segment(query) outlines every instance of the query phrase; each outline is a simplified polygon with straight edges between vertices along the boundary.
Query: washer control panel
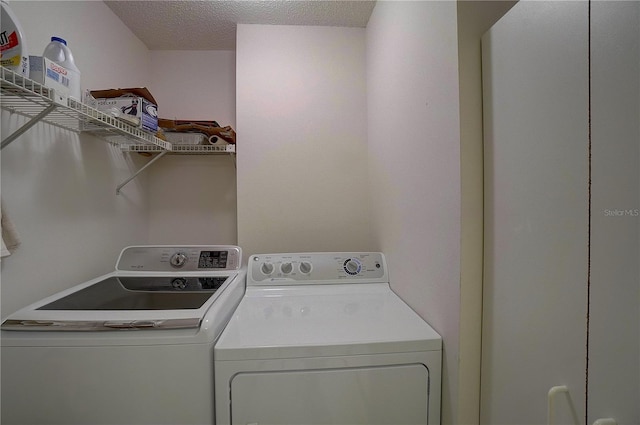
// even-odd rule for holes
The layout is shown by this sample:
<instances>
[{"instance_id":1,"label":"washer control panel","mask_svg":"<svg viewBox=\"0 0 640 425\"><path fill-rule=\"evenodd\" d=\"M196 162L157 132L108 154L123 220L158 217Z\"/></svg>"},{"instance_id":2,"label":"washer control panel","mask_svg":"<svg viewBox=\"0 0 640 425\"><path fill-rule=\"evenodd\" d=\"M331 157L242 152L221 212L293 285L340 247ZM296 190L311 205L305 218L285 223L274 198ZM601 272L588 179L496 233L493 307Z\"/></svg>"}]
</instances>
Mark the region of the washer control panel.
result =
<instances>
[{"instance_id":1,"label":"washer control panel","mask_svg":"<svg viewBox=\"0 0 640 425\"><path fill-rule=\"evenodd\" d=\"M242 265L241 250L238 246L217 245L210 245L206 246L131 246L124 249L121 253L116 266L116 270L124 271L183 272L220 271L239 270Z\"/></svg>"},{"instance_id":2,"label":"washer control panel","mask_svg":"<svg viewBox=\"0 0 640 425\"><path fill-rule=\"evenodd\" d=\"M261 285L306 284L357 283L362 282L387 282L386 264L383 254L372 252L358 253L344 252L342 253L299 253L254 255L249 258L248 271L248 284Z\"/></svg>"}]
</instances>

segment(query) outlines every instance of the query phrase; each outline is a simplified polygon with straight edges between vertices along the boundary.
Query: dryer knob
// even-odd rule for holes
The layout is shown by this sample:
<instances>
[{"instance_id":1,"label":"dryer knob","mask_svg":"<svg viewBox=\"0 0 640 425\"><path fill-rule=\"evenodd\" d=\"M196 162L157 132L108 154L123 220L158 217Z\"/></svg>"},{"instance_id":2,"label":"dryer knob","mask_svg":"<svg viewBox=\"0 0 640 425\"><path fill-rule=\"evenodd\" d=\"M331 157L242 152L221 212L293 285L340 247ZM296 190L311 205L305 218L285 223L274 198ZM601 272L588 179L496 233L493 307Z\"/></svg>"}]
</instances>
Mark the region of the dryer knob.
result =
<instances>
[{"instance_id":1,"label":"dryer knob","mask_svg":"<svg viewBox=\"0 0 640 425\"><path fill-rule=\"evenodd\" d=\"M344 267L345 271L349 274L354 275L360 272L360 263L358 260L354 259L349 259L349 260L345 262Z\"/></svg>"},{"instance_id":2,"label":"dryer knob","mask_svg":"<svg viewBox=\"0 0 640 425\"><path fill-rule=\"evenodd\" d=\"M286 262L281 264L280 269L283 274L288 274L292 272L293 268L293 266L291 262Z\"/></svg>"},{"instance_id":3,"label":"dryer knob","mask_svg":"<svg viewBox=\"0 0 640 425\"><path fill-rule=\"evenodd\" d=\"M186 253L182 252L177 252L171 256L170 261L171 266L176 267L174 268L179 268L183 267L186 263L188 259L188 257Z\"/></svg>"},{"instance_id":4,"label":"dryer knob","mask_svg":"<svg viewBox=\"0 0 640 425\"><path fill-rule=\"evenodd\" d=\"M267 275L271 274L274 270L274 267L272 263L266 262L262 264L260 269L263 274Z\"/></svg>"},{"instance_id":5,"label":"dryer knob","mask_svg":"<svg viewBox=\"0 0 640 425\"><path fill-rule=\"evenodd\" d=\"M305 274L309 274L310 273L312 268L312 264L310 262L306 261L302 261L299 265L299 269L301 273Z\"/></svg>"}]
</instances>

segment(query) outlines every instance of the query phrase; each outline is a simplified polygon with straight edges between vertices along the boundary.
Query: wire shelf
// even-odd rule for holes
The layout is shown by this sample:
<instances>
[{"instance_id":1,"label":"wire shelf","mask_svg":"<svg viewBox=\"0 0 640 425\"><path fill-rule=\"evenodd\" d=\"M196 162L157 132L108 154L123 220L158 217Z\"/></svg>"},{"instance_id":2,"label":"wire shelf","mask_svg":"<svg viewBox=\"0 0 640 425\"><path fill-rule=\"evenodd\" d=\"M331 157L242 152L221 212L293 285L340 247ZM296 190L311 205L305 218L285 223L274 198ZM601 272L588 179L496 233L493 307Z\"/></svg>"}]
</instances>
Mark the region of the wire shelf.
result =
<instances>
[{"instance_id":1,"label":"wire shelf","mask_svg":"<svg viewBox=\"0 0 640 425\"><path fill-rule=\"evenodd\" d=\"M232 154L236 152L235 145L227 144L229 145L199 145L177 144L173 144L170 153L181 154ZM144 152L151 153L164 151L162 149L156 146L144 145L122 145L121 147L123 151L132 152Z\"/></svg>"},{"instance_id":2,"label":"wire shelf","mask_svg":"<svg viewBox=\"0 0 640 425\"><path fill-rule=\"evenodd\" d=\"M157 137L152 133L142 130L114 117L20 75L4 67L0 67L1 85L0 108L31 119L28 122L2 140L1 148L5 147L40 121L74 132L92 134L118 146L125 152L159 153L160 154L117 187L116 193L120 193L121 189L141 172L158 159L168 153L181 154L236 154L235 145L230 144L210 145L197 145L173 144Z\"/></svg>"},{"instance_id":3,"label":"wire shelf","mask_svg":"<svg viewBox=\"0 0 640 425\"><path fill-rule=\"evenodd\" d=\"M87 133L95 135L113 143L124 145L133 143L138 144L147 144L167 150L172 150L171 143L158 138L153 134L132 126L107 114L57 92L6 68L0 67L2 95L0 99L0 106L7 111L33 119L38 119L49 124L78 133ZM46 112L44 117L37 117ZM45 111L53 106L51 110Z\"/></svg>"}]
</instances>

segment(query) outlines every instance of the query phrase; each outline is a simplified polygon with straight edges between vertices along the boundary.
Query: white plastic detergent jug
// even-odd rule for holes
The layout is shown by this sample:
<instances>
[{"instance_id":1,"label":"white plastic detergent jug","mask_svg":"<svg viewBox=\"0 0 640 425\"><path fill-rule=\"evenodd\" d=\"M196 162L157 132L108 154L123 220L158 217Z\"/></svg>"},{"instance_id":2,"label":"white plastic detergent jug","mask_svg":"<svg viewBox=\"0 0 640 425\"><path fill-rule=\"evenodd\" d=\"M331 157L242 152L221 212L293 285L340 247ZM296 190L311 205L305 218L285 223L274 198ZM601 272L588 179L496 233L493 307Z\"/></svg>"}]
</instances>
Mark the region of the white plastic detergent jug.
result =
<instances>
[{"instance_id":1,"label":"white plastic detergent jug","mask_svg":"<svg viewBox=\"0 0 640 425\"><path fill-rule=\"evenodd\" d=\"M67 79L68 77L68 86L70 91L69 95L81 101L80 71L75 64L72 52L67 45L67 43L64 39L54 36L44 50L43 57L48 59L64 67L68 72Z\"/></svg>"},{"instance_id":2,"label":"white plastic detergent jug","mask_svg":"<svg viewBox=\"0 0 640 425\"><path fill-rule=\"evenodd\" d=\"M23 35L23 31L15 15L6 2L7 1L1 0L0 33L0 61L2 66L10 69L15 72L29 78L29 57L25 41Z\"/></svg>"}]
</instances>

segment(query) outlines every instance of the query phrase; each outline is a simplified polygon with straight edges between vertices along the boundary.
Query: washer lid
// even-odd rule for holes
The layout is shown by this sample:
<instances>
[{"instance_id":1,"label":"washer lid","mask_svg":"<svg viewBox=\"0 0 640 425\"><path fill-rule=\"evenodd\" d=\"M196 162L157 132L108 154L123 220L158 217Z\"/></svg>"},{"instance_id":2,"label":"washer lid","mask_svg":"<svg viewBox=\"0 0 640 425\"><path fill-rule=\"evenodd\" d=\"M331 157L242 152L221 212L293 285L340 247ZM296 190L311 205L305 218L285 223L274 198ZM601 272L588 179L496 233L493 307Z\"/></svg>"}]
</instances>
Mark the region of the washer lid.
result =
<instances>
[{"instance_id":1,"label":"washer lid","mask_svg":"<svg viewBox=\"0 0 640 425\"><path fill-rule=\"evenodd\" d=\"M204 316L225 289L238 278L239 273L221 272L206 274L193 274L183 277L177 277L173 274L141 276L139 274L132 276L114 272L68 289L24 308L10 315L1 325L1 330L22 331L86 331L199 328Z\"/></svg>"},{"instance_id":2,"label":"washer lid","mask_svg":"<svg viewBox=\"0 0 640 425\"><path fill-rule=\"evenodd\" d=\"M242 251L238 246L222 245L167 245L155 246L127 246L121 252L116 265L116 271L62 291L13 313L2 323L1 330L84 331L199 328L204 317L224 289L240 275ZM241 279L246 279L243 271Z\"/></svg>"},{"instance_id":3,"label":"washer lid","mask_svg":"<svg viewBox=\"0 0 640 425\"><path fill-rule=\"evenodd\" d=\"M385 282L356 285L315 285L300 287L247 288L247 292L215 347L215 360L241 360L332 356L409 352L441 350L441 337L393 292Z\"/></svg>"}]
</instances>

